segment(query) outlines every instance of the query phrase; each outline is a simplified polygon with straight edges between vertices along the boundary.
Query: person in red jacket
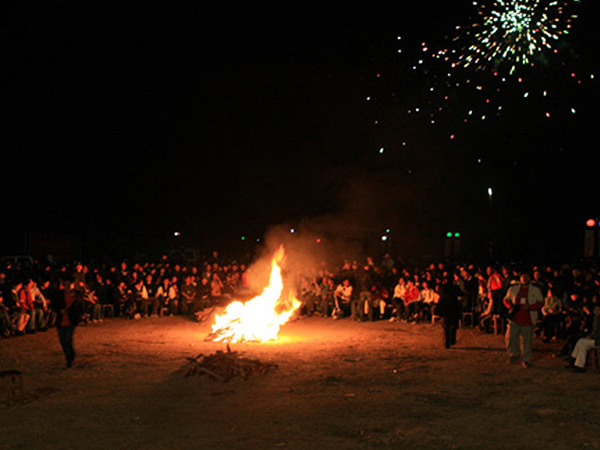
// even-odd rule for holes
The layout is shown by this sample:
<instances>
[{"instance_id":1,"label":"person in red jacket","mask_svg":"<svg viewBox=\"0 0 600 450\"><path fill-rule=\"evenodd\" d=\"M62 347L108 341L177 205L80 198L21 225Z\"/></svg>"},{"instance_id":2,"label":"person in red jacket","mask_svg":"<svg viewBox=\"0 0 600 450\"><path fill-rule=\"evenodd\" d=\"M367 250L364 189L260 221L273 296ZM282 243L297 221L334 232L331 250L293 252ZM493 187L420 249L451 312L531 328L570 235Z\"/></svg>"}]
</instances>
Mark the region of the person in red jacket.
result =
<instances>
[{"instance_id":1,"label":"person in red jacket","mask_svg":"<svg viewBox=\"0 0 600 450\"><path fill-rule=\"evenodd\" d=\"M404 298L406 315L405 317L407 321L415 320L416 322L418 316L419 310L419 304L420 294L419 290L415 284L412 280L408 280L407 284Z\"/></svg>"},{"instance_id":2,"label":"person in red jacket","mask_svg":"<svg viewBox=\"0 0 600 450\"><path fill-rule=\"evenodd\" d=\"M537 320L539 310L544 306L544 299L539 288L531 283L531 277L529 273L525 272L520 275L520 282L509 287L503 302L505 307L509 310L509 323L506 334L506 345L510 363L516 363L521 357L523 367L528 368L531 364L533 333Z\"/></svg>"}]
</instances>

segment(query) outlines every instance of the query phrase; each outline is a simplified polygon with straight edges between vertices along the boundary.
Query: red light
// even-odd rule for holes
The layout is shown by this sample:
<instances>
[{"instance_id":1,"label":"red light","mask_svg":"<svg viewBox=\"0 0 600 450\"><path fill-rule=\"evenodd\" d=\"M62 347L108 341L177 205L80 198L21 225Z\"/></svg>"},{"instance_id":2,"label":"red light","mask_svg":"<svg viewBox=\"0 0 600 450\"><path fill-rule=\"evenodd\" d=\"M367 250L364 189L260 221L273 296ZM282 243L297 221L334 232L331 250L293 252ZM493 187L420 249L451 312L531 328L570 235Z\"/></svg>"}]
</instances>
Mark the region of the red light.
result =
<instances>
[{"instance_id":1,"label":"red light","mask_svg":"<svg viewBox=\"0 0 600 450\"><path fill-rule=\"evenodd\" d=\"M586 225L591 228L595 226L596 225L596 221L593 219L589 219L586 221Z\"/></svg>"}]
</instances>

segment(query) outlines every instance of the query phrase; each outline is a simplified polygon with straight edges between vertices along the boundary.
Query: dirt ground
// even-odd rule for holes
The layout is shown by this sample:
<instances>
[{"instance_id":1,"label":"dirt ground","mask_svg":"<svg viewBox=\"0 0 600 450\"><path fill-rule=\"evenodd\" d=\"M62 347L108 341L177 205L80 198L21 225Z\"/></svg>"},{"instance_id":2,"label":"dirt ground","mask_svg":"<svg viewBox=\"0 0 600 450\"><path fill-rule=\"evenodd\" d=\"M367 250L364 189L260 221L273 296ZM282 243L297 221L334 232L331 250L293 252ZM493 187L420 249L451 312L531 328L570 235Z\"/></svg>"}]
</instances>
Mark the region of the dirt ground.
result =
<instances>
[{"instance_id":1,"label":"dirt ground","mask_svg":"<svg viewBox=\"0 0 600 450\"><path fill-rule=\"evenodd\" d=\"M473 329L460 329L457 347L446 351L441 345L441 325L379 322L365 323L317 318L293 321L282 328L279 341L266 344L235 344L231 349L264 362L276 362L279 368L264 375L252 375L248 380L234 379L226 383L198 376L184 377L185 358L224 350L224 345L203 341L210 327L179 316L132 321L116 319L77 328L75 339L78 356L74 367L66 370L55 330L0 341L0 370L17 369L24 373L25 403L9 406L0 402L0 449L147 449L357 449L380 448L417 449L568 449L600 447L600 374L592 371L580 375L563 369L563 361L551 357L556 347L535 341L534 366L529 369L507 364L502 335L484 335Z\"/></svg>"}]
</instances>

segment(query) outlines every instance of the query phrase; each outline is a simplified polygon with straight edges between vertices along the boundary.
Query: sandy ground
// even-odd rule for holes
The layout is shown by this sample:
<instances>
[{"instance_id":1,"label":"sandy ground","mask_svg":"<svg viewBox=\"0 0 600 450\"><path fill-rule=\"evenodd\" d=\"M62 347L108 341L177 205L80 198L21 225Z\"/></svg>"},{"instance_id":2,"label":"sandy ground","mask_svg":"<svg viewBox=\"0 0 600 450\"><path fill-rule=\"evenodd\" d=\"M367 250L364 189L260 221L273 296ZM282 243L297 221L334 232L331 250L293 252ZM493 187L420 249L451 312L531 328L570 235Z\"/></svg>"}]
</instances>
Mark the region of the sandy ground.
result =
<instances>
[{"instance_id":1,"label":"sandy ground","mask_svg":"<svg viewBox=\"0 0 600 450\"><path fill-rule=\"evenodd\" d=\"M552 358L553 346L535 342L534 367L527 369L507 364L502 336L484 335L472 329L460 330L456 349L442 349L440 325L379 322L365 323L314 318L295 321L283 327L280 341L266 344L239 344L232 347L243 355L278 364L279 368L264 375L252 375L248 380L234 379L226 383L198 376L184 377L185 358L224 350L224 345L203 341L210 327L178 316L130 321L118 318L76 329L77 360L73 368L65 369L55 330L43 333L0 341L0 370L17 369L24 373L25 403L10 406L0 402L0 449L172 449L357 449L380 448L417 449L557 449L596 448L600 446L600 373L574 374L563 368L563 361Z\"/></svg>"}]
</instances>

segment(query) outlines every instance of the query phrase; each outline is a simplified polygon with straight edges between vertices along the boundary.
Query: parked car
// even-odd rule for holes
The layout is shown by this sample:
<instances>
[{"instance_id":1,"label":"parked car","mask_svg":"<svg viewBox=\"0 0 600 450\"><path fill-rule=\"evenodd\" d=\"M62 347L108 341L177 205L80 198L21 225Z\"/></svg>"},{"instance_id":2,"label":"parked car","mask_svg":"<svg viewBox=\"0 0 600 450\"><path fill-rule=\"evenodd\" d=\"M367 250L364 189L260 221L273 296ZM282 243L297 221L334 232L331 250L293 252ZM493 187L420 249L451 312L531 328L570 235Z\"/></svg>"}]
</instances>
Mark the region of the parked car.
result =
<instances>
[{"instance_id":1,"label":"parked car","mask_svg":"<svg viewBox=\"0 0 600 450\"><path fill-rule=\"evenodd\" d=\"M33 257L28 255L14 255L12 256L5 256L0 259L0 266L3 267L9 266L14 266L18 265L22 267L33 267L34 263Z\"/></svg>"}]
</instances>

